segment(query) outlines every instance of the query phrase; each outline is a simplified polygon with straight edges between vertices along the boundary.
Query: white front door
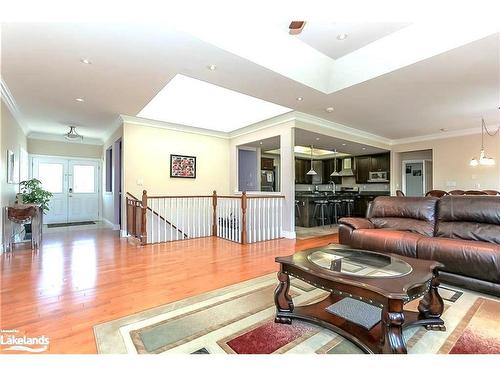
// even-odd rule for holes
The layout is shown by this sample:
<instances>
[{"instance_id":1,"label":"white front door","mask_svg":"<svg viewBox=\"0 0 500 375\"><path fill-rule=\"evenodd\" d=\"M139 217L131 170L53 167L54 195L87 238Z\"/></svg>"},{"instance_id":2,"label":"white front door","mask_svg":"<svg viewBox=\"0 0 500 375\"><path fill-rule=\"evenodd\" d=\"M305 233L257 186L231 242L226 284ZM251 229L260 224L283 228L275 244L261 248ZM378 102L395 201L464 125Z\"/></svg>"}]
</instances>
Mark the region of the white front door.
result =
<instances>
[{"instance_id":1,"label":"white front door","mask_svg":"<svg viewBox=\"0 0 500 375\"><path fill-rule=\"evenodd\" d=\"M91 221L98 219L98 202L99 197L98 190L98 161L73 160L69 160L69 179L68 202L68 222Z\"/></svg>"},{"instance_id":2,"label":"white front door","mask_svg":"<svg viewBox=\"0 0 500 375\"><path fill-rule=\"evenodd\" d=\"M33 160L33 167L32 169L33 177L40 180L44 189L50 191L53 195L49 203L49 210L44 216L44 223L61 223L98 220L99 211L99 166L98 161L90 160L78 160L46 157L35 157Z\"/></svg>"}]
</instances>

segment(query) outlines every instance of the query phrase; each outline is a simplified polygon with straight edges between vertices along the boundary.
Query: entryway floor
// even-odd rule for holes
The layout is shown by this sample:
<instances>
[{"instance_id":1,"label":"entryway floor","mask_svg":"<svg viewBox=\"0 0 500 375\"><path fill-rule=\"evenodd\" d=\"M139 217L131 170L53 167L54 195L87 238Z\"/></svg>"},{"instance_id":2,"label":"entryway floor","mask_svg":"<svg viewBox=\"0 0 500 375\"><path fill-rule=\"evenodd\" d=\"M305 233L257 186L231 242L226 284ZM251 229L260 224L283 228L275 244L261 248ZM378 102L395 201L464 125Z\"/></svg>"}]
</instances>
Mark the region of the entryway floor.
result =
<instances>
[{"instance_id":1,"label":"entryway floor","mask_svg":"<svg viewBox=\"0 0 500 375\"><path fill-rule=\"evenodd\" d=\"M95 224L73 225L57 227L48 227L48 225L44 225L43 232L44 233L51 233L66 232L83 230L100 229L111 229L109 224L106 223L101 221L95 221Z\"/></svg>"}]
</instances>

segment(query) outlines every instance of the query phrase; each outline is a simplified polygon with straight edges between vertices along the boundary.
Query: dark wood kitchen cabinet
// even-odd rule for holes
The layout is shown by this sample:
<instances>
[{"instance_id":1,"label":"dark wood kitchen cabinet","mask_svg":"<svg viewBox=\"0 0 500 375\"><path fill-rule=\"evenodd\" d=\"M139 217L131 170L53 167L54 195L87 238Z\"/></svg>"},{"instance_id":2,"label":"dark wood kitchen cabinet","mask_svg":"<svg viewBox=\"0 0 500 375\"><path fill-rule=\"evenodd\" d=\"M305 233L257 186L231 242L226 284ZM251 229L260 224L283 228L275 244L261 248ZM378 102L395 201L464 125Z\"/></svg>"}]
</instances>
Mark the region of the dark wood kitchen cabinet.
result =
<instances>
[{"instance_id":1,"label":"dark wood kitchen cabinet","mask_svg":"<svg viewBox=\"0 0 500 375\"><path fill-rule=\"evenodd\" d=\"M330 176L331 173L335 170L339 173L342 169L342 159L329 159L323 161L323 173L322 180L325 185L331 181L332 181L336 184L341 184L342 182L342 177L340 176Z\"/></svg>"},{"instance_id":2,"label":"dark wood kitchen cabinet","mask_svg":"<svg viewBox=\"0 0 500 375\"><path fill-rule=\"evenodd\" d=\"M274 166L274 159L270 158L266 158L262 157L261 160L261 170L268 170L272 171Z\"/></svg>"},{"instance_id":3,"label":"dark wood kitchen cabinet","mask_svg":"<svg viewBox=\"0 0 500 375\"><path fill-rule=\"evenodd\" d=\"M371 166L371 156L360 156L355 158L355 171L356 183L367 183Z\"/></svg>"},{"instance_id":4,"label":"dark wood kitchen cabinet","mask_svg":"<svg viewBox=\"0 0 500 375\"><path fill-rule=\"evenodd\" d=\"M359 156L355 158L355 174L357 183L368 183L369 176L369 172L385 171L389 173L390 169L390 153L383 153L385 154L367 155L363 156ZM388 173L388 180L390 178Z\"/></svg>"},{"instance_id":5,"label":"dark wood kitchen cabinet","mask_svg":"<svg viewBox=\"0 0 500 375\"><path fill-rule=\"evenodd\" d=\"M298 184L312 184L312 176L307 175L307 173L311 168L311 162L310 160L302 159L297 159L296 157L295 162L295 183Z\"/></svg>"}]
</instances>

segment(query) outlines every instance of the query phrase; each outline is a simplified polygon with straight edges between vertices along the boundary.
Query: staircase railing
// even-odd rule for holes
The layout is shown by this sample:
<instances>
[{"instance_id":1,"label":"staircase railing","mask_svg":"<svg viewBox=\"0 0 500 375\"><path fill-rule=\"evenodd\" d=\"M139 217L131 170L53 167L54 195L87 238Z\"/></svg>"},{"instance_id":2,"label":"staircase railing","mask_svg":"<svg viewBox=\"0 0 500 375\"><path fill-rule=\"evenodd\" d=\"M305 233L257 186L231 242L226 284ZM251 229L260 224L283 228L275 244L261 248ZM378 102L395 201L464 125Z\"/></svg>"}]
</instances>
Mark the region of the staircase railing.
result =
<instances>
[{"instance_id":1,"label":"staircase railing","mask_svg":"<svg viewBox=\"0 0 500 375\"><path fill-rule=\"evenodd\" d=\"M211 236L217 237L244 244L273 239L282 237L282 213L284 196L274 195L248 195L244 192L240 195L217 195L215 190L212 195L198 196L148 196L145 189L140 200L128 192L126 199L127 209L127 234L138 239L143 244L157 243Z\"/></svg>"}]
</instances>

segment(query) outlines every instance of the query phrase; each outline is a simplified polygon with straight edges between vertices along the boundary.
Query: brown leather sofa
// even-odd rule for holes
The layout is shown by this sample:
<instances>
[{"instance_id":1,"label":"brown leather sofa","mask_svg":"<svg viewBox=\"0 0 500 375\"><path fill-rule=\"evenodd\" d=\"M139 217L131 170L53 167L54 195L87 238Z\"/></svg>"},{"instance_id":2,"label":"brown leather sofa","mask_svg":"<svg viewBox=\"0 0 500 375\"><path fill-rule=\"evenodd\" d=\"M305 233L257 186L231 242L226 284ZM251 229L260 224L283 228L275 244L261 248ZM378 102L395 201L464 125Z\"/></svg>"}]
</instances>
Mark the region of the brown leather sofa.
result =
<instances>
[{"instance_id":1,"label":"brown leather sofa","mask_svg":"<svg viewBox=\"0 0 500 375\"><path fill-rule=\"evenodd\" d=\"M440 261L444 266L440 273L441 281L471 289L500 296L500 196L457 196L449 195L441 198L429 197L422 198L402 197L377 197L372 203L367 213L367 218L341 218L339 230L340 243L356 248L389 253L394 253L406 256Z\"/></svg>"}]
</instances>

